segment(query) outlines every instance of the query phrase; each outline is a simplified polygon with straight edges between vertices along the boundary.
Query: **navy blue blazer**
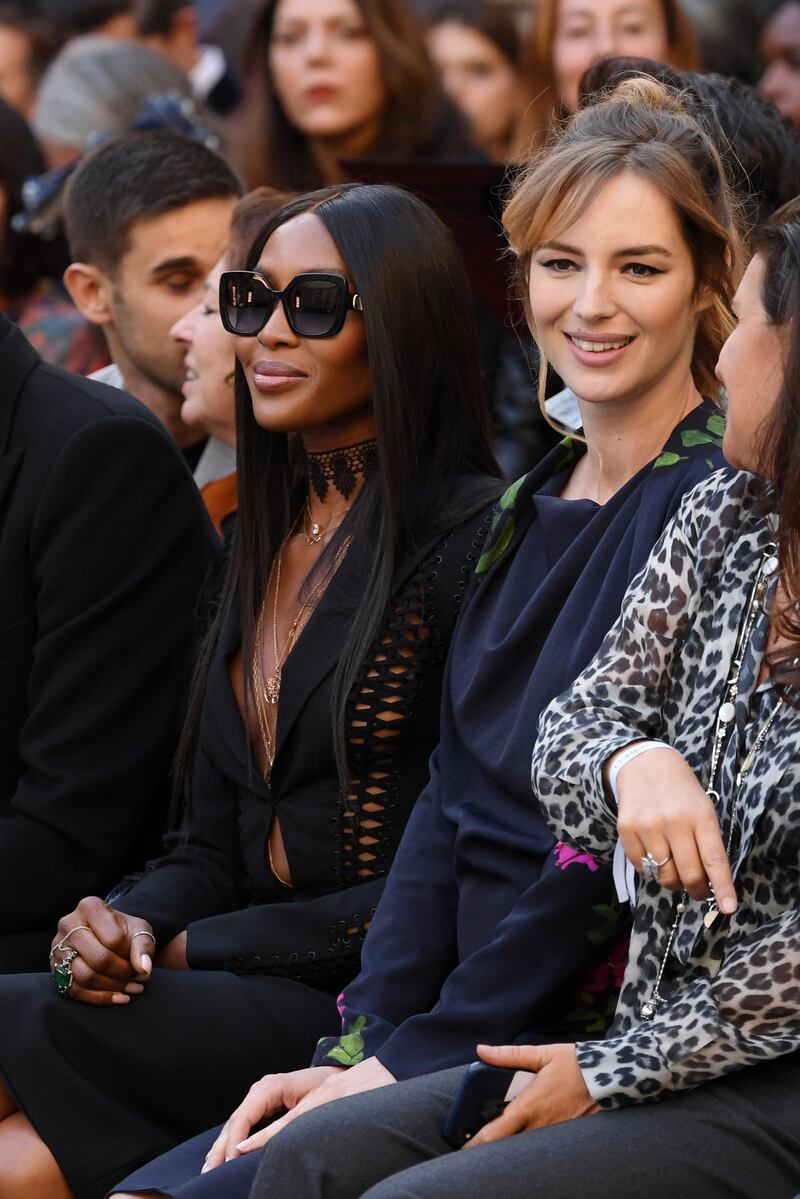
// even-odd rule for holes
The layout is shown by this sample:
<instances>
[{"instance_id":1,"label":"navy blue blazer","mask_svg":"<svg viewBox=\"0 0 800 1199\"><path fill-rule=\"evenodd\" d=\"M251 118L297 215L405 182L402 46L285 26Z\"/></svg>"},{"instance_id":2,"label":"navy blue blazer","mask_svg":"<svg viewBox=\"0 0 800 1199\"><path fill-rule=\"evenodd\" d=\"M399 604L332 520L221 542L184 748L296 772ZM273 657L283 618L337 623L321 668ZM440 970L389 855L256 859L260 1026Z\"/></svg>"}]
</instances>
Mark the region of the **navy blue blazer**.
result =
<instances>
[{"instance_id":1,"label":"navy blue blazer","mask_svg":"<svg viewBox=\"0 0 800 1199\"><path fill-rule=\"evenodd\" d=\"M617 616L626 590L689 489L721 465L722 417L708 400L682 420L660 455L603 505L559 499L559 492L583 447L567 439L506 494L453 641L444 688L440 744L432 759L431 782L415 806L363 952L361 973L343 992L343 1035L319 1043L315 1064L352 1064L374 1053L398 1080L473 1060L476 1043L572 1041L604 1032L615 1005L628 918L616 906L610 871L561 848L553 854L554 842L530 790L530 762L540 712L588 665Z\"/></svg>"}]
</instances>

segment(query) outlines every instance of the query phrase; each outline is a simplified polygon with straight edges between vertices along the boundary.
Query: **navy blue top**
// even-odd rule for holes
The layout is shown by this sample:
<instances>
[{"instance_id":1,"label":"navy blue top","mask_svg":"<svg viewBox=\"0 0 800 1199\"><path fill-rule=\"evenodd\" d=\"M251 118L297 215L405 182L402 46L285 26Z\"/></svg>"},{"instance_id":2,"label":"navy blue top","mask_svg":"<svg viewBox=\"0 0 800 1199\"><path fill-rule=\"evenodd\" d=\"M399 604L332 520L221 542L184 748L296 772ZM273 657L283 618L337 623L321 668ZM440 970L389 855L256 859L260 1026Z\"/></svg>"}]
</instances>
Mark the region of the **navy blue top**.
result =
<instances>
[{"instance_id":1,"label":"navy blue top","mask_svg":"<svg viewBox=\"0 0 800 1199\"><path fill-rule=\"evenodd\" d=\"M602 1034L614 1010L628 918L618 911L609 869L554 842L530 790L530 761L540 712L588 665L619 612L624 594L688 489L724 464L721 454L722 419L709 401L686 416L662 452L604 504L559 499L559 493L584 448L567 440L505 494L468 601L456 628L444 685L440 743L431 760L431 781L414 808L362 954L362 970L341 998L342 1036L320 1042L314 1063L351 1065L374 1053L398 1080L473 1060L476 1043L551 1042Z\"/></svg>"}]
</instances>

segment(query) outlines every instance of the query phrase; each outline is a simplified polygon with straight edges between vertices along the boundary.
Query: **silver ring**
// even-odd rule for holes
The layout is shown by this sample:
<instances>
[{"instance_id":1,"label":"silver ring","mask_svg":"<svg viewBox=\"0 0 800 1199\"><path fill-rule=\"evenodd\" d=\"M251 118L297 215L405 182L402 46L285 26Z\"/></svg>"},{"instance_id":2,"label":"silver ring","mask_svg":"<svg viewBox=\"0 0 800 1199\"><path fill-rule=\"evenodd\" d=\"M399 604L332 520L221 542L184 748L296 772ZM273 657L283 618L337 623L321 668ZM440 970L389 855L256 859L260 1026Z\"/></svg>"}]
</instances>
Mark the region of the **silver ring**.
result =
<instances>
[{"instance_id":1,"label":"silver ring","mask_svg":"<svg viewBox=\"0 0 800 1199\"><path fill-rule=\"evenodd\" d=\"M668 863L673 855L669 854L660 862L655 859L653 855L648 853L640 859L641 871L644 878L648 881L658 882L660 869Z\"/></svg>"}]
</instances>

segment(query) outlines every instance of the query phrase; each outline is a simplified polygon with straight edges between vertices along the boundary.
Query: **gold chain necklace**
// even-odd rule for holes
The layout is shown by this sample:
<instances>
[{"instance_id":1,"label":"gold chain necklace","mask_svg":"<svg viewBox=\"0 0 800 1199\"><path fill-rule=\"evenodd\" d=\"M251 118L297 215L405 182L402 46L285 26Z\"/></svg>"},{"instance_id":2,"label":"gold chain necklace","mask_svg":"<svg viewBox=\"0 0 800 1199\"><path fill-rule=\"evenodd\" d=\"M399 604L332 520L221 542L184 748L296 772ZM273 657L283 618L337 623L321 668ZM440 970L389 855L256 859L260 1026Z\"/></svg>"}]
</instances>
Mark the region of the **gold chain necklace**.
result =
<instances>
[{"instance_id":1,"label":"gold chain necklace","mask_svg":"<svg viewBox=\"0 0 800 1199\"><path fill-rule=\"evenodd\" d=\"M309 497L307 497L303 525L303 532L308 545L318 544L327 533L338 527L332 523L337 516L345 516L352 505L348 505L332 514L324 526L312 520Z\"/></svg>"},{"instance_id":2,"label":"gold chain necklace","mask_svg":"<svg viewBox=\"0 0 800 1199\"><path fill-rule=\"evenodd\" d=\"M282 652L278 644L278 615L282 562L286 544L293 534L297 522L296 520L272 563L258 618L251 668L252 688L256 712L266 763L265 777L269 778L275 758L275 729L277 725L277 706L280 694L283 666L297 638L307 622L317 602L338 568L349 547L349 539L345 539L339 548L330 566L316 583L302 603L292 622ZM265 608L274 576L275 583L272 618L272 637L275 666L268 678L264 677L262 653L263 649Z\"/></svg>"}]
</instances>

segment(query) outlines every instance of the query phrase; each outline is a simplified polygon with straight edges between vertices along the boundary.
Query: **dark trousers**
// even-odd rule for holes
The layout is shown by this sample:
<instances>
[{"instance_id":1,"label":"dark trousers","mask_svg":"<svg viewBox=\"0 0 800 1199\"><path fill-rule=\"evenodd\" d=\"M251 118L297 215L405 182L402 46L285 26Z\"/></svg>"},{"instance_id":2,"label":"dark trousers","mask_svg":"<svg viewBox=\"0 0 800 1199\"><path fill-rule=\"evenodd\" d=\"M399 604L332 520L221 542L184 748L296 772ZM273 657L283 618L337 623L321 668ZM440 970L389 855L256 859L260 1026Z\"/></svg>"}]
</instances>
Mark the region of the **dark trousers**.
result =
<instances>
[{"instance_id":1,"label":"dark trousers","mask_svg":"<svg viewBox=\"0 0 800 1199\"><path fill-rule=\"evenodd\" d=\"M800 1067L788 1059L752 1068L661 1103L605 1113L522 1134L491 1145L453 1152L442 1139L440 1128L465 1071L463 1067L398 1084L330 1104L297 1120L265 1148L250 1199L587 1199L793 1199L800 1189Z\"/></svg>"}]
</instances>

